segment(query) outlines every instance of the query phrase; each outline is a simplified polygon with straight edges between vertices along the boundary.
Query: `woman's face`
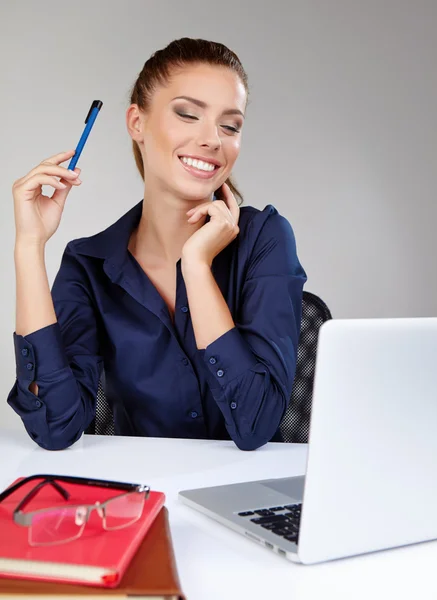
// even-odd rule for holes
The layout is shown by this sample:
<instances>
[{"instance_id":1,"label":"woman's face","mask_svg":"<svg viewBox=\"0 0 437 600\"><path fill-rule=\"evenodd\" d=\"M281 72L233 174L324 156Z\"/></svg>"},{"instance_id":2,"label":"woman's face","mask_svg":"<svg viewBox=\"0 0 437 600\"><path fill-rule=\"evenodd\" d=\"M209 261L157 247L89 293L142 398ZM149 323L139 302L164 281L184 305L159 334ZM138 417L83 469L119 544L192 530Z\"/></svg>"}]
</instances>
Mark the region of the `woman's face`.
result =
<instances>
[{"instance_id":1,"label":"woman's face","mask_svg":"<svg viewBox=\"0 0 437 600\"><path fill-rule=\"evenodd\" d=\"M172 75L167 85L158 87L153 94L147 115L139 111L137 105L130 105L127 114L128 127L132 137L139 143L143 156L146 185L152 184L154 189L164 189L186 199L197 200L207 199L226 181L239 154L246 101L246 91L238 75L228 68L199 64L185 67Z\"/></svg>"}]
</instances>

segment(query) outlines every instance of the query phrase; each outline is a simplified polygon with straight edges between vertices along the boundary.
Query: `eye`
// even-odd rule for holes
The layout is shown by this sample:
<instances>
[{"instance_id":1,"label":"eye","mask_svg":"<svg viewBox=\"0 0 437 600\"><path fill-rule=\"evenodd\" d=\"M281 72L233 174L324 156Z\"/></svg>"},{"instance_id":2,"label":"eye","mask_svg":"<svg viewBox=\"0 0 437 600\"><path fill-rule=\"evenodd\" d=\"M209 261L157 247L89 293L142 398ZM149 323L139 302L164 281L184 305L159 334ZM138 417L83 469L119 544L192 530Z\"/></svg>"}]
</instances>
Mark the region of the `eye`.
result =
<instances>
[{"instance_id":1,"label":"eye","mask_svg":"<svg viewBox=\"0 0 437 600\"><path fill-rule=\"evenodd\" d=\"M176 111L175 111L177 115L178 115L183 118L186 118L194 120L198 120L198 118L192 115L191 115L184 113Z\"/></svg>"},{"instance_id":2,"label":"eye","mask_svg":"<svg viewBox=\"0 0 437 600\"><path fill-rule=\"evenodd\" d=\"M223 128L228 130L234 133L239 133L240 131L240 130L231 126L227 126L223 125Z\"/></svg>"},{"instance_id":3,"label":"eye","mask_svg":"<svg viewBox=\"0 0 437 600\"><path fill-rule=\"evenodd\" d=\"M175 111L176 114L182 118L194 120L199 120L199 118L193 115L192 115L178 111ZM231 126L226 125L222 125L223 129L225 129L231 132L232 133L236 134L240 132L240 129L235 128Z\"/></svg>"}]
</instances>

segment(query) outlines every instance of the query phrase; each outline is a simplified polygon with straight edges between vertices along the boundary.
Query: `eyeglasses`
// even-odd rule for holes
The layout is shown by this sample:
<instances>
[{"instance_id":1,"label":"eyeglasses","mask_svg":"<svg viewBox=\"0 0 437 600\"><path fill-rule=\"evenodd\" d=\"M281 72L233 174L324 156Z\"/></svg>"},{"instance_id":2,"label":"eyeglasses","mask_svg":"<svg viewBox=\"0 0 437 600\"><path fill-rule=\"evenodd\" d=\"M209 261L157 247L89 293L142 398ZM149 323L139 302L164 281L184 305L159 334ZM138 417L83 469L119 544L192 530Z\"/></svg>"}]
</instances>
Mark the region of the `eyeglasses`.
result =
<instances>
[{"instance_id":1,"label":"eyeglasses","mask_svg":"<svg viewBox=\"0 0 437 600\"><path fill-rule=\"evenodd\" d=\"M0 493L0 502L5 499L22 486L34 480L41 479L39 483L20 501L13 513L13 521L22 526L29 527L28 534L29 545L40 546L60 544L78 539L82 534L93 510L100 516L104 530L115 530L127 527L136 522L141 516L145 502L150 494L150 487L144 485L78 477L57 475L33 475L23 479ZM101 503L97 501L93 504L81 504L51 507L38 510L24 514L23 510L28 504L45 485L50 485L67 501L70 496L69 492L58 483L61 482L121 490L125 492Z\"/></svg>"}]
</instances>

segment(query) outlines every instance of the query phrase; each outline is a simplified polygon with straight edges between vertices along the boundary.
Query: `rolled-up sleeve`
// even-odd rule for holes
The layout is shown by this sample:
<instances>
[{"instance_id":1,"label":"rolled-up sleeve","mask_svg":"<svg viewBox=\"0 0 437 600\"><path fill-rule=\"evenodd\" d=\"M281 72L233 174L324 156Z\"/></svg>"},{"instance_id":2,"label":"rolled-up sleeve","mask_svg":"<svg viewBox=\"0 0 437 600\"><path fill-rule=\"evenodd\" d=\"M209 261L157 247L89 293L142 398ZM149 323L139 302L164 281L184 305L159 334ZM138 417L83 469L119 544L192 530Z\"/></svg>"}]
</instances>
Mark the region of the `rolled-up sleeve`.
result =
<instances>
[{"instance_id":1,"label":"rolled-up sleeve","mask_svg":"<svg viewBox=\"0 0 437 600\"><path fill-rule=\"evenodd\" d=\"M102 368L102 359L100 355L96 319L92 299L80 264L72 248L68 245L64 253L59 271L53 284L52 293L57 322L25 336L13 334L16 364L16 381L8 396L7 402L21 418L26 429L32 439L43 448L54 450L68 447L78 439L94 417L97 390ZM34 381L38 387L38 395L33 394L28 387Z\"/></svg>"},{"instance_id":2,"label":"rolled-up sleeve","mask_svg":"<svg viewBox=\"0 0 437 600\"><path fill-rule=\"evenodd\" d=\"M278 428L290 398L296 367L302 308L303 285L308 278L298 259L294 233L289 222L275 210L269 216L258 235L252 252L242 290L241 307L234 327L207 346L202 355L210 389L224 417L227 431L238 447L243 450L253 450L270 441Z\"/></svg>"}]
</instances>

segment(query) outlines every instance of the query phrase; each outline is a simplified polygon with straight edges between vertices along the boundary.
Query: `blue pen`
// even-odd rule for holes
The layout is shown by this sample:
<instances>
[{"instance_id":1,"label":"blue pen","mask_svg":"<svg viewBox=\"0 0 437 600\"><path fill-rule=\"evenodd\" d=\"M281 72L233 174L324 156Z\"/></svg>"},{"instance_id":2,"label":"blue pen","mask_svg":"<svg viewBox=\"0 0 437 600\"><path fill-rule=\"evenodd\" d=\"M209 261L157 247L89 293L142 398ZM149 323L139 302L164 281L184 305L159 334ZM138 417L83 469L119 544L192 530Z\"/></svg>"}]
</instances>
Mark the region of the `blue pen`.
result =
<instances>
[{"instance_id":1,"label":"blue pen","mask_svg":"<svg viewBox=\"0 0 437 600\"><path fill-rule=\"evenodd\" d=\"M76 148L75 153L72 158L67 168L70 170L74 170L93 125L98 114L103 104L103 102L99 100L94 100L89 111L87 116L85 120L85 127L81 137Z\"/></svg>"}]
</instances>

